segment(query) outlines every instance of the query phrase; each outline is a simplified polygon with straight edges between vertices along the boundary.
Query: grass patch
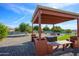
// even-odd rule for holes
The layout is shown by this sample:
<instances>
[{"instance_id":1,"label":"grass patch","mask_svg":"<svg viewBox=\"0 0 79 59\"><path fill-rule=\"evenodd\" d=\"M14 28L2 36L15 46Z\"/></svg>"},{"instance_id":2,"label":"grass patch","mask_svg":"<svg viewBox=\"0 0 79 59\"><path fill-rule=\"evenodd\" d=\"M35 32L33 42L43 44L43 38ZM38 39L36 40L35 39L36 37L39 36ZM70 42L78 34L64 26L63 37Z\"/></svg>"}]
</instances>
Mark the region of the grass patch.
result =
<instances>
[{"instance_id":1,"label":"grass patch","mask_svg":"<svg viewBox=\"0 0 79 59\"><path fill-rule=\"evenodd\" d=\"M64 34L63 36L59 36L58 35L57 40L63 40L70 39L71 35L69 34Z\"/></svg>"},{"instance_id":2,"label":"grass patch","mask_svg":"<svg viewBox=\"0 0 79 59\"><path fill-rule=\"evenodd\" d=\"M0 42L2 42L6 41L6 38L2 38L4 39L0 39Z\"/></svg>"}]
</instances>

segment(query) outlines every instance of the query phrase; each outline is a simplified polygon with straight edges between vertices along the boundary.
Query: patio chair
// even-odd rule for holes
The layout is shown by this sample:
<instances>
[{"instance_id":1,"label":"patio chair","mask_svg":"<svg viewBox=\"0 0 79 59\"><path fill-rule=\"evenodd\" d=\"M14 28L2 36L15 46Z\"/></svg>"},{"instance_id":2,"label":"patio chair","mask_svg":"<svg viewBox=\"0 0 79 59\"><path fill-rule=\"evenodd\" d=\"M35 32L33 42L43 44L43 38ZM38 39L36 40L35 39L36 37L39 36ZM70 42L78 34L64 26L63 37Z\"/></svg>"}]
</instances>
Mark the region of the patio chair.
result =
<instances>
[{"instance_id":1,"label":"patio chair","mask_svg":"<svg viewBox=\"0 0 79 59\"><path fill-rule=\"evenodd\" d=\"M69 44L66 44L66 47L70 47ZM70 39L66 39L66 41L70 41Z\"/></svg>"},{"instance_id":2,"label":"patio chair","mask_svg":"<svg viewBox=\"0 0 79 59\"><path fill-rule=\"evenodd\" d=\"M77 42L78 44L77 45L79 49L79 37L76 38L78 39Z\"/></svg>"},{"instance_id":3,"label":"patio chair","mask_svg":"<svg viewBox=\"0 0 79 59\"><path fill-rule=\"evenodd\" d=\"M79 46L77 46L78 42L77 44L78 39L77 41L77 36L73 36L71 37L70 38L71 43L72 42L70 46L72 47L70 48L75 48Z\"/></svg>"},{"instance_id":4,"label":"patio chair","mask_svg":"<svg viewBox=\"0 0 79 59\"><path fill-rule=\"evenodd\" d=\"M77 36L77 39L74 44L75 49L76 48L79 48L79 38Z\"/></svg>"},{"instance_id":5,"label":"patio chair","mask_svg":"<svg viewBox=\"0 0 79 59\"><path fill-rule=\"evenodd\" d=\"M36 34L32 34L31 37L32 40L30 41L34 42L34 38L37 38Z\"/></svg>"}]
</instances>

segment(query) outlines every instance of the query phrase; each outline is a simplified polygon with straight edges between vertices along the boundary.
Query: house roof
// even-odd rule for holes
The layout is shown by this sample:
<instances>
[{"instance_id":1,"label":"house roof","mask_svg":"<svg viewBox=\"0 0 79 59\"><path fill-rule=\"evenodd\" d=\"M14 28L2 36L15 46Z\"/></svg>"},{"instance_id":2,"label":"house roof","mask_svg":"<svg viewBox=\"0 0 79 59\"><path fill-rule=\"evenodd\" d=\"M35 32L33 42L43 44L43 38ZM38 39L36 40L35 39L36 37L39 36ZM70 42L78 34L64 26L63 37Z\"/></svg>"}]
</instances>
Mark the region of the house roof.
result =
<instances>
[{"instance_id":1,"label":"house roof","mask_svg":"<svg viewBox=\"0 0 79 59\"><path fill-rule=\"evenodd\" d=\"M62 10L48 7L44 6L42 6L38 5L33 15L33 23L38 24L39 22L38 23L39 17L39 13L41 17L41 24L55 24L67 21L77 19L75 18L79 17L79 13L76 13Z\"/></svg>"}]
</instances>

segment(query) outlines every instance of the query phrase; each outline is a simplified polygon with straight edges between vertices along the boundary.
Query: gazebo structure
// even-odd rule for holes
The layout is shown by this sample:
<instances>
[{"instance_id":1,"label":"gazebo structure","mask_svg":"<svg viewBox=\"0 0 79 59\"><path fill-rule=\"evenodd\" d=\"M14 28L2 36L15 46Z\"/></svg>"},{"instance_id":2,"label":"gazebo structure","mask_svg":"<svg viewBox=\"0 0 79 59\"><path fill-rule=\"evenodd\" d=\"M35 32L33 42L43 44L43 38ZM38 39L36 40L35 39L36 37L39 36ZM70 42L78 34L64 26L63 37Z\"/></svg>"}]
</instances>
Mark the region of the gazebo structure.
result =
<instances>
[{"instance_id":1,"label":"gazebo structure","mask_svg":"<svg viewBox=\"0 0 79 59\"><path fill-rule=\"evenodd\" d=\"M64 11L64 10L54 9L55 8L45 7L45 6L41 6L39 5L37 7L33 16L32 27L33 28L33 24L39 24L39 37L38 37L38 41L40 41L40 43L39 42L35 41L35 43L37 42L37 43L39 43L39 44L35 44L37 46L38 45L39 47L36 48L37 50L38 55L42 55L47 52L44 52L46 48L44 46L45 43L44 42L46 42L45 40L41 40L42 38L41 38L41 24L57 24L57 23L65 22L66 21L74 20L77 19L77 37L79 37L79 14L78 13L73 13L74 12ZM33 34L33 31L32 31L32 34ZM48 47L51 48L51 47ZM42 49L44 49L42 50ZM65 25L64 25L65 26ZM41 45L41 46L40 46ZM42 47L43 46L43 47ZM44 48L43 47L44 47ZM44 48L45 48L45 49ZM50 50L50 49L49 49ZM44 52L44 53L43 53Z\"/></svg>"}]
</instances>

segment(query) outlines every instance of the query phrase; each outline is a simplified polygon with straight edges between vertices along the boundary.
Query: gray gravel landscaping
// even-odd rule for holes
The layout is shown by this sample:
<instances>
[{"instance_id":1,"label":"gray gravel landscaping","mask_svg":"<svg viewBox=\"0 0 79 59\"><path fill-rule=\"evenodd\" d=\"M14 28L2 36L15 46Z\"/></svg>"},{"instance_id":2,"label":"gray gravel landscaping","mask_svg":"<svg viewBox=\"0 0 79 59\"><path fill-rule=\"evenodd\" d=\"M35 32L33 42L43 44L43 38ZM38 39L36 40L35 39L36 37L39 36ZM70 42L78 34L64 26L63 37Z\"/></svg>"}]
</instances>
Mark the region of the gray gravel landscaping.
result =
<instances>
[{"instance_id":1,"label":"gray gravel landscaping","mask_svg":"<svg viewBox=\"0 0 79 59\"><path fill-rule=\"evenodd\" d=\"M34 43L30 41L32 40L31 39L30 34L29 36L19 37L11 37L13 38L9 37L11 38L5 38L7 39L3 42L0 42L0 56L36 56ZM79 56L79 49L66 48L64 52L62 49L57 49L56 51L52 52L52 54L47 55L50 56Z\"/></svg>"},{"instance_id":2,"label":"gray gravel landscaping","mask_svg":"<svg viewBox=\"0 0 79 59\"><path fill-rule=\"evenodd\" d=\"M31 41L30 35L28 36L18 37L14 37L6 38L6 40L2 42L0 42L0 56L4 56L2 55L7 56L25 56L26 55L27 56L31 55L29 56L33 55L31 56L35 55L34 43L32 42Z\"/></svg>"},{"instance_id":3,"label":"gray gravel landscaping","mask_svg":"<svg viewBox=\"0 0 79 59\"><path fill-rule=\"evenodd\" d=\"M14 46L4 47L0 47L0 55L4 55L8 56L6 55L11 56L30 56L28 55L32 56L30 55L35 55L34 48L32 45L34 44L31 42L26 42L28 43L23 43L23 45Z\"/></svg>"}]
</instances>

